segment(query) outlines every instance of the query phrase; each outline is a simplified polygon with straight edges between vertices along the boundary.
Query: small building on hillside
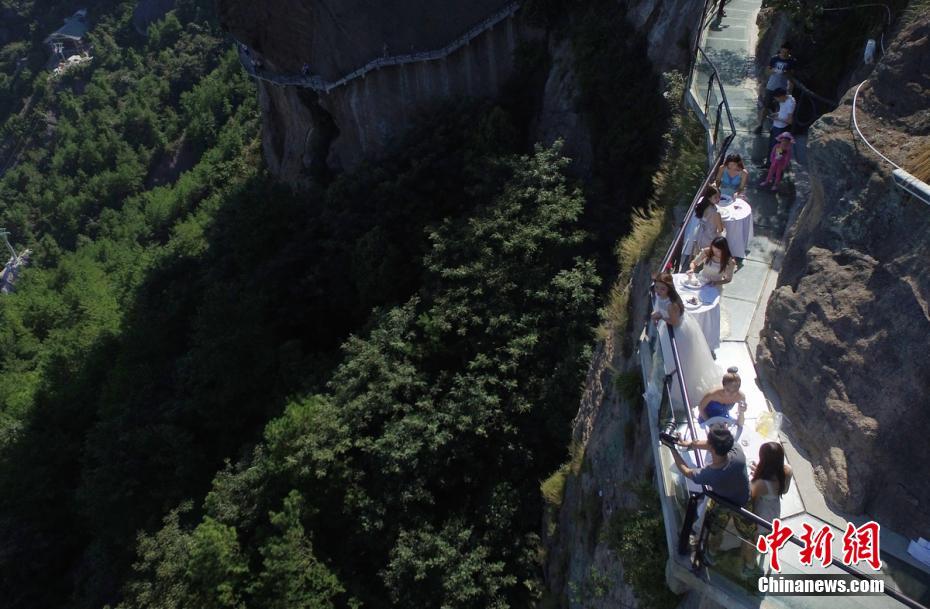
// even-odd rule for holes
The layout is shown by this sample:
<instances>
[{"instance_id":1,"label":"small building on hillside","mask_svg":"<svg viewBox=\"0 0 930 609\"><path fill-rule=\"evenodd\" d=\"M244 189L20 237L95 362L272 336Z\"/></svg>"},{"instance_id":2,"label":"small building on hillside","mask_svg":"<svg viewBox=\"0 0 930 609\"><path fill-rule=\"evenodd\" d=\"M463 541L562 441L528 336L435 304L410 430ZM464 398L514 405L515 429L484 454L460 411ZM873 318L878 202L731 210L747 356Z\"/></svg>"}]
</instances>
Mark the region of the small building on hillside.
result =
<instances>
[{"instance_id":1,"label":"small building on hillside","mask_svg":"<svg viewBox=\"0 0 930 609\"><path fill-rule=\"evenodd\" d=\"M79 9L71 17L64 19L64 25L46 38L44 42L49 45L54 55L64 58L81 53L84 49L84 38L89 28L86 9Z\"/></svg>"}]
</instances>

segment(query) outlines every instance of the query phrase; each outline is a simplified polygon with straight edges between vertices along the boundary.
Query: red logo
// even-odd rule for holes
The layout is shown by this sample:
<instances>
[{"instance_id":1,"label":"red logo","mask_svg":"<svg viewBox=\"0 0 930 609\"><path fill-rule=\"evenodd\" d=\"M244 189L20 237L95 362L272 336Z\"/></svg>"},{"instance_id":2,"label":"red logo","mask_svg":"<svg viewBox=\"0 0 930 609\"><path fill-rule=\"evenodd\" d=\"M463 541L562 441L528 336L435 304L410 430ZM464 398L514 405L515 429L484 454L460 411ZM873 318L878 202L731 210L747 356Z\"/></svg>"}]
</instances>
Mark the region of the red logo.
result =
<instances>
[{"instance_id":1,"label":"red logo","mask_svg":"<svg viewBox=\"0 0 930 609\"><path fill-rule=\"evenodd\" d=\"M804 546L800 553L800 559L802 564L809 566L813 565L813 558L816 557L823 568L828 567L832 562L832 543L834 535L829 525L824 524L814 536L814 528L807 523L803 523L804 532L801 537Z\"/></svg>"},{"instance_id":2,"label":"red logo","mask_svg":"<svg viewBox=\"0 0 930 609\"><path fill-rule=\"evenodd\" d=\"M846 531L843 537L843 563L849 565L854 565L864 560L875 570L879 570L882 565L879 548L879 534L880 528L878 523L870 521L857 528L851 523L847 523Z\"/></svg>"},{"instance_id":3,"label":"red logo","mask_svg":"<svg viewBox=\"0 0 930 609\"><path fill-rule=\"evenodd\" d=\"M778 552L787 542L792 535L792 531L790 527L786 526L783 527L779 518L773 519L773 530L769 535L765 536L759 535L756 546L758 551L763 554L771 552L771 564L774 571L780 572L780 563L778 557Z\"/></svg>"},{"instance_id":4,"label":"red logo","mask_svg":"<svg viewBox=\"0 0 930 609\"><path fill-rule=\"evenodd\" d=\"M874 570L879 570L881 566L879 540L880 524L870 521L857 528L852 523L848 523L843 538L843 565L854 566L865 560ZM802 564L812 567L816 558L822 568L832 564L832 544L834 535L829 525L824 525L815 531L811 525L804 523L801 538L803 546L800 552L800 560ZM776 572L780 572L781 568L778 553L793 535L792 527L782 524L780 519L776 518L772 523L772 532L768 535L760 535L757 540L756 547L761 554L771 553L771 567Z\"/></svg>"}]
</instances>

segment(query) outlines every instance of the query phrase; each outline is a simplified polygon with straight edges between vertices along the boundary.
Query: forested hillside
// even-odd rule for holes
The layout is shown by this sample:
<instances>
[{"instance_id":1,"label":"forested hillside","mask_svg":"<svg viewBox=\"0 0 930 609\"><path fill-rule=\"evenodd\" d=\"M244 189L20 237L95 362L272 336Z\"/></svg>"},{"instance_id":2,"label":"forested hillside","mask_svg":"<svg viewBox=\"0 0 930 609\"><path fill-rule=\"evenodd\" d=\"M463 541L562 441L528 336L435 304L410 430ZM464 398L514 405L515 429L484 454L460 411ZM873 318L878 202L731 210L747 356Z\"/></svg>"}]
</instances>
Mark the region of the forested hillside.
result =
<instances>
[{"instance_id":1,"label":"forested hillside","mask_svg":"<svg viewBox=\"0 0 930 609\"><path fill-rule=\"evenodd\" d=\"M51 78L40 41L78 6L21 0L2 4L13 25L0 55L0 119L8 168L0 179L0 224L35 254L12 294L0 296L0 602L10 608L413 607L526 607L538 594L539 481L562 463L612 262L611 247L634 204L645 205L660 147L664 101L655 78L615 81L590 70L584 76L605 162L586 191L569 179L558 149L531 146L524 90L497 104L457 99L423 117L387 159L296 191L274 182L262 167L255 91L205 1L182 1L143 37L131 27L132 1L88 3L93 62ZM592 65L617 64L636 42L607 38L608 25L588 17L589 31L578 39ZM649 133L628 133L629 120L647 113L660 117ZM640 139L641 159L618 153ZM615 159L624 163L618 176L608 170Z\"/></svg>"}]
</instances>

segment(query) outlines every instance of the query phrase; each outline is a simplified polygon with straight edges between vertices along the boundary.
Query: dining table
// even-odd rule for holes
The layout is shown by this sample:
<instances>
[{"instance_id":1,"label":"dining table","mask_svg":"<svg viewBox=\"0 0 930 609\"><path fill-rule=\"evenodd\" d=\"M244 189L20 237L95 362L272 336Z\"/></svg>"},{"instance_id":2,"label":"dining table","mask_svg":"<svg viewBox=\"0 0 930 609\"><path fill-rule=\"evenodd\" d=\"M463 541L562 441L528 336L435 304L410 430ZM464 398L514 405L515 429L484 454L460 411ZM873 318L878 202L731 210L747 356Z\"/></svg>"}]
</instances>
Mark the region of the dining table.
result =
<instances>
[{"instance_id":1,"label":"dining table","mask_svg":"<svg viewBox=\"0 0 930 609\"><path fill-rule=\"evenodd\" d=\"M673 281L676 289L684 304L686 312L698 323L711 350L716 350L720 345L720 333L721 320L720 303L721 291L717 287L700 283L694 284L688 282L688 275L684 273L673 274ZM692 277L699 282L699 273Z\"/></svg>"},{"instance_id":2,"label":"dining table","mask_svg":"<svg viewBox=\"0 0 930 609\"><path fill-rule=\"evenodd\" d=\"M738 197L733 199L727 198L721 198L718 209L726 231L726 238L732 255L738 258L744 258L749 250L749 242L752 238L754 233L752 207L745 199Z\"/></svg>"}]
</instances>

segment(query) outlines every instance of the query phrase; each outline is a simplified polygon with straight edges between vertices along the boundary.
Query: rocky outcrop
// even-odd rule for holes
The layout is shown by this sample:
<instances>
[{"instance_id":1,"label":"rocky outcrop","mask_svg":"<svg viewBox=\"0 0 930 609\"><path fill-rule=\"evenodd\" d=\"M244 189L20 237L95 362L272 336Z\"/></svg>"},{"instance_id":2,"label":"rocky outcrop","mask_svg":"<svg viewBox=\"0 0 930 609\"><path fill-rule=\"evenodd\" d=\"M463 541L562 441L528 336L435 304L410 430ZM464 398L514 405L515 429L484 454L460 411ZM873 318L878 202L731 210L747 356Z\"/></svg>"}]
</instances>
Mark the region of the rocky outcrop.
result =
<instances>
[{"instance_id":1,"label":"rocky outcrop","mask_svg":"<svg viewBox=\"0 0 930 609\"><path fill-rule=\"evenodd\" d=\"M793 433L809 453L828 500L845 513L866 514L906 535L927 534L930 488L920 467L930 459L930 443L925 435L930 427L930 263L930 208L894 187L889 168L850 129L852 89L835 112L822 118L810 131L808 150L812 195L793 227L778 285L770 300L758 356L765 376L778 392ZM860 125L873 145L901 165L919 148L930 145L930 17L925 16L904 27L860 93L856 111Z\"/></svg>"},{"instance_id":2,"label":"rocky outcrop","mask_svg":"<svg viewBox=\"0 0 930 609\"><path fill-rule=\"evenodd\" d=\"M539 141L548 146L560 138L563 142L562 153L572 160L571 170L574 174L583 176L590 175L594 159L594 153L591 138L577 101L580 91L574 69L575 59L570 42L567 38L551 42L549 52L552 59L552 64L544 87L543 98L537 124L534 130Z\"/></svg>"},{"instance_id":3,"label":"rocky outcrop","mask_svg":"<svg viewBox=\"0 0 930 609\"><path fill-rule=\"evenodd\" d=\"M528 23L520 11L443 59L400 66L385 67L326 93L259 83L264 122L263 147L271 171L287 181L299 181L317 168L350 169L366 158L378 157L428 105L456 97L497 98L515 70L514 53L522 43L542 37L546 33ZM268 71L297 75L303 68L331 83L380 57L442 49L509 3L504 0L477 0L469 3L399 2L372 3L361 0L289 0L279 3L257 3L240 0L217 0L222 26L253 50ZM540 140L566 139L566 152L577 155L576 168L590 165L590 147L575 106L577 93L569 43L555 40L550 43L553 61L537 126ZM684 0L626 0L629 18L640 31L648 31L649 55L659 71L687 65L688 49L701 4Z\"/></svg>"},{"instance_id":4,"label":"rocky outcrop","mask_svg":"<svg viewBox=\"0 0 930 609\"><path fill-rule=\"evenodd\" d=\"M451 97L496 97L514 70L513 53L519 43L533 35L520 19L508 18L444 59L383 68L328 92L277 86L262 82L259 86L264 119L263 146L271 171L292 182L311 167L327 166L335 170L353 168L363 159L378 156L428 105ZM377 58L442 49L509 3L502 0L479 0L471 3L391 2L375 4L358 0L330 0L312 3L305 0L294 0L274 4L222 0L217 4L222 25L257 54L267 69L280 73L298 74L305 65L325 81L334 82Z\"/></svg>"},{"instance_id":5,"label":"rocky outcrop","mask_svg":"<svg viewBox=\"0 0 930 609\"><path fill-rule=\"evenodd\" d=\"M690 0L626 0L628 18L635 30L646 33L648 44L648 57L660 73L672 68L679 68L689 65L697 25L700 21L702 7L703 3Z\"/></svg>"}]
</instances>

